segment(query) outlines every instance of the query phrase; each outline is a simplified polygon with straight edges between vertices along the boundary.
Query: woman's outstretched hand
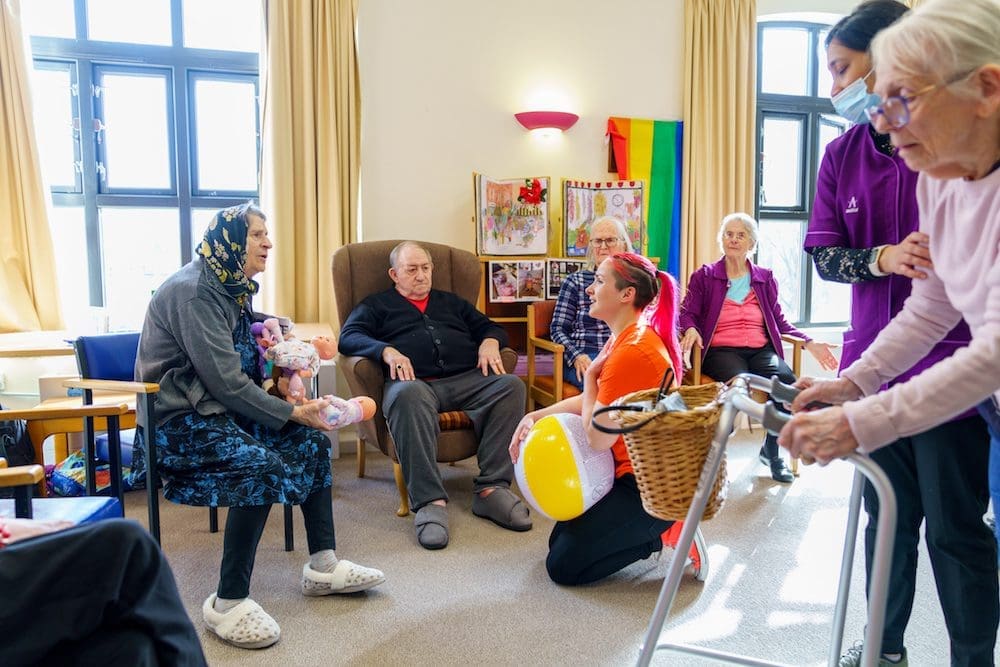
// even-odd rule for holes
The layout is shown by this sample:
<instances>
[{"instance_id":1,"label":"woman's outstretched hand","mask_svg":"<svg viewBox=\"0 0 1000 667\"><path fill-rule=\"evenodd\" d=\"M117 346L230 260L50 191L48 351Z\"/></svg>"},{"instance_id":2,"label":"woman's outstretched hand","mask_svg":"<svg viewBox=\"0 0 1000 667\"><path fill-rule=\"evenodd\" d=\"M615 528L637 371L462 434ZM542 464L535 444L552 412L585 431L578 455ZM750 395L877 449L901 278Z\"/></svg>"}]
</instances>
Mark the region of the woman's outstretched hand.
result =
<instances>
[{"instance_id":1,"label":"woman's outstretched hand","mask_svg":"<svg viewBox=\"0 0 1000 667\"><path fill-rule=\"evenodd\" d=\"M804 347L817 361L824 370L835 371L839 368L839 363L837 358L832 351L839 345L820 342L814 340L805 343Z\"/></svg>"}]
</instances>

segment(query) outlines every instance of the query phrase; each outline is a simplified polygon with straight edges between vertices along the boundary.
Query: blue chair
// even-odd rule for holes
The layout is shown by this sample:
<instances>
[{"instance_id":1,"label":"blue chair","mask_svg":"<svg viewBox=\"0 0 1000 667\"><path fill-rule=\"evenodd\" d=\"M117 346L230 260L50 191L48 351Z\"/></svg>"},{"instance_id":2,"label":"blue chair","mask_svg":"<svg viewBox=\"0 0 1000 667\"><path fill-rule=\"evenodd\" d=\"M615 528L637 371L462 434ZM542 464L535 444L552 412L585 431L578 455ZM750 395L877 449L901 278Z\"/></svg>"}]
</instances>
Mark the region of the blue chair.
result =
<instances>
[{"instance_id":1,"label":"blue chair","mask_svg":"<svg viewBox=\"0 0 1000 667\"><path fill-rule=\"evenodd\" d=\"M79 336L74 342L80 379L63 382L66 387L83 390L85 405L94 404L93 391L103 391L135 393L137 407L141 405L141 423L145 455L147 496L150 532L159 544L160 535L158 494L159 478L157 471L155 401L159 386L154 383L141 383L133 380L140 333L136 332ZM294 551L294 541L291 504L284 506L285 551ZM127 431L123 433L123 446L130 460L136 431ZM209 507L209 532L218 532L218 512L216 507ZM89 443L95 443L93 427L89 423L84 432L84 440ZM135 426L135 411L130 414L131 420L126 426ZM97 450L104 450L99 444Z\"/></svg>"},{"instance_id":2,"label":"blue chair","mask_svg":"<svg viewBox=\"0 0 1000 667\"><path fill-rule=\"evenodd\" d=\"M9 467L4 459L0 459L0 487L14 488L14 499L0 499L0 516L42 519L67 519L79 524L123 516L123 491L121 474L120 429L121 420L130 411L126 404L72 407L41 407L25 410L0 410L0 420L22 419L27 421L29 437L39 461L44 439L51 434L83 431L85 421L99 419L108 432L110 467L109 495L97 495L92 486L88 486L88 494L82 497L60 498L46 498L43 467L37 464ZM95 458L87 454L86 459L88 479L95 479ZM37 486L40 497L33 497Z\"/></svg>"}]
</instances>

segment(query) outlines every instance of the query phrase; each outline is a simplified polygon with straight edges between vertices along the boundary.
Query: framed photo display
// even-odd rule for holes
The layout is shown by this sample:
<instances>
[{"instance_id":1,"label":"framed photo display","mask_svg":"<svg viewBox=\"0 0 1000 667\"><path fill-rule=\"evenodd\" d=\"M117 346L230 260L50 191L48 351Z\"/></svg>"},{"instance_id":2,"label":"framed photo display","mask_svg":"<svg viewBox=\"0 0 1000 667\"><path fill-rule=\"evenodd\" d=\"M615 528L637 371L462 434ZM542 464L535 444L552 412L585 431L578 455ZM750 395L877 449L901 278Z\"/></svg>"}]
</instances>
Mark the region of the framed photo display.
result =
<instances>
[{"instance_id":1,"label":"framed photo display","mask_svg":"<svg viewBox=\"0 0 1000 667\"><path fill-rule=\"evenodd\" d=\"M489 299L491 303L534 301L544 300L545 278L545 260L513 260L509 261L489 261Z\"/></svg>"},{"instance_id":2,"label":"framed photo display","mask_svg":"<svg viewBox=\"0 0 1000 667\"><path fill-rule=\"evenodd\" d=\"M623 222L636 252L641 252L643 239L643 212L644 182L640 180L592 182L584 181L563 180L563 209L565 252L566 257L580 257L586 255L590 226L593 221L605 216L615 217Z\"/></svg>"},{"instance_id":3,"label":"framed photo display","mask_svg":"<svg viewBox=\"0 0 1000 667\"><path fill-rule=\"evenodd\" d=\"M546 280L545 299L553 300L557 298L563 282L571 274L586 267L586 261L579 259L555 258L550 258L546 260Z\"/></svg>"},{"instance_id":4,"label":"framed photo display","mask_svg":"<svg viewBox=\"0 0 1000 667\"><path fill-rule=\"evenodd\" d=\"M494 179L477 173L473 173L476 214L477 253L481 255L547 255L549 219L549 177L532 177L509 179Z\"/></svg>"}]
</instances>

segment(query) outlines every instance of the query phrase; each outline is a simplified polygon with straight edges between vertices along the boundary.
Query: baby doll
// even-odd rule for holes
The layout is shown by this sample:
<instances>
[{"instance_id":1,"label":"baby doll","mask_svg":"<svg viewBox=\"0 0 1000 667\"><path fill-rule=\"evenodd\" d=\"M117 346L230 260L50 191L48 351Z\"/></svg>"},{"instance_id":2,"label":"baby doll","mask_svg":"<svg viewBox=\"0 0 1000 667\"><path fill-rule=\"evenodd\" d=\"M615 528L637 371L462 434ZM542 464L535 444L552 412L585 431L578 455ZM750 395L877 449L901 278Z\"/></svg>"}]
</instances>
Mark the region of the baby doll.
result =
<instances>
[{"instance_id":1,"label":"baby doll","mask_svg":"<svg viewBox=\"0 0 1000 667\"><path fill-rule=\"evenodd\" d=\"M304 379L312 378L319 370L321 360L333 359L337 352L336 343L326 336L317 336L307 342L292 338L270 342L278 321L270 318L262 323L265 331L258 335L258 345L264 349L262 358L272 365L276 393L292 404L299 405L307 399ZM376 411L374 401L368 397L359 397L345 400L332 395L324 396L330 403L321 414L325 422L335 428L340 428L372 417Z\"/></svg>"}]
</instances>

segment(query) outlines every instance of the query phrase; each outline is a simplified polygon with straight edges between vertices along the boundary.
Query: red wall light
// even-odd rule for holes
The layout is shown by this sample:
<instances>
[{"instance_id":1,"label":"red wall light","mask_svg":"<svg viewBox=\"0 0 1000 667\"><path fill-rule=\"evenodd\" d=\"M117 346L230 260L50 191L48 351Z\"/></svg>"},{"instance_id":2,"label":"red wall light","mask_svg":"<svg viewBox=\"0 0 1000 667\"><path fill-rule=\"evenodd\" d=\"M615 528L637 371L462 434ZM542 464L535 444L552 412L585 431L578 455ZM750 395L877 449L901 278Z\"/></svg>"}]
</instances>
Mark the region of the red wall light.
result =
<instances>
[{"instance_id":1,"label":"red wall light","mask_svg":"<svg viewBox=\"0 0 1000 667\"><path fill-rule=\"evenodd\" d=\"M575 114L567 112L551 111L529 111L515 114L515 117L522 126L529 130L548 128L557 129L561 131L565 131L574 125L580 117Z\"/></svg>"}]
</instances>

